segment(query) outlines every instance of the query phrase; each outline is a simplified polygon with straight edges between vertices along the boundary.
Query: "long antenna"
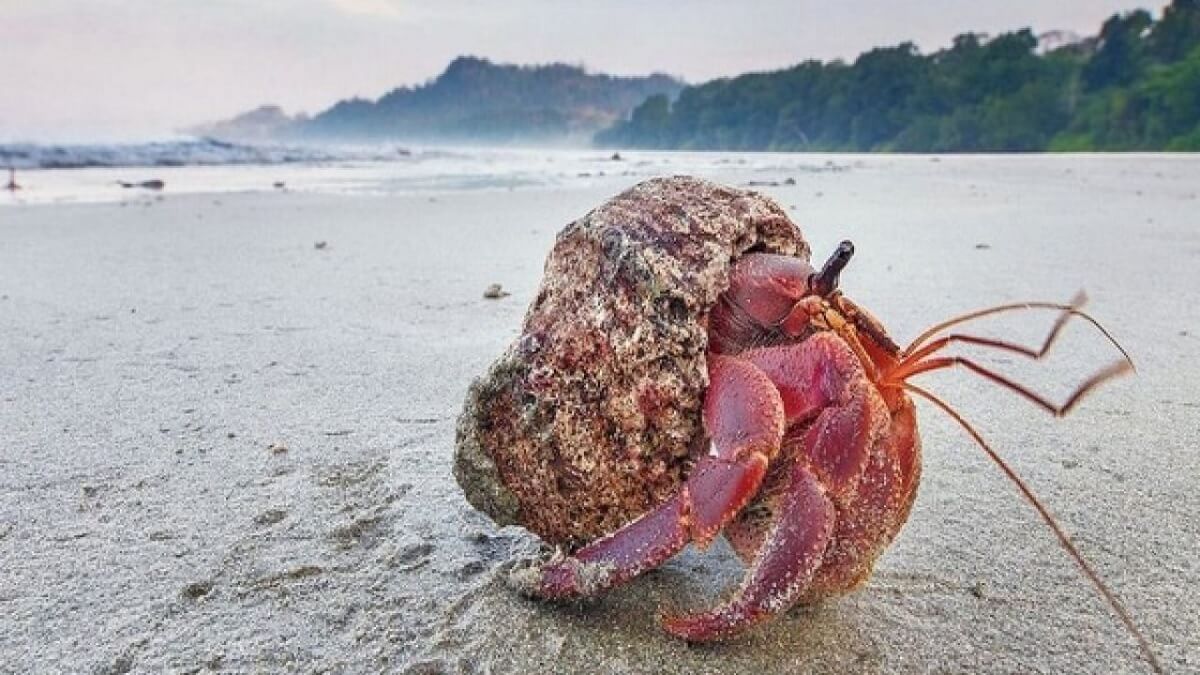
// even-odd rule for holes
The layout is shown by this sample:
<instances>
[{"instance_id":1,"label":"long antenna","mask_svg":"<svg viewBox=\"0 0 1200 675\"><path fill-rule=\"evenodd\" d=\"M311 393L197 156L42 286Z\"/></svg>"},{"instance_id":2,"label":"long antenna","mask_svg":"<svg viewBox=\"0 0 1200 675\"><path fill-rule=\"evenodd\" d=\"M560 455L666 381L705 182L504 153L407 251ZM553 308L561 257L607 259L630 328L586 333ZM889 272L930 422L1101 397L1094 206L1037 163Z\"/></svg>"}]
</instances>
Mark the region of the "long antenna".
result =
<instances>
[{"instance_id":1,"label":"long antenna","mask_svg":"<svg viewBox=\"0 0 1200 675\"><path fill-rule=\"evenodd\" d=\"M1154 672L1161 674L1165 672L1157 658L1149 641L1136 626L1130 613L1089 564L1054 518L1025 482L1003 458L991 448L979 433L953 408L930 392L906 382L903 388L929 401L945 412L963 428L1017 487L1029 503L1035 508L1042 519L1052 530L1062 546L1075 561L1137 641L1142 652Z\"/></svg>"},{"instance_id":2,"label":"long antenna","mask_svg":"<svg viewBox=\"0 0 1200 675\"><path fill-rule=\"evenodd\" d=\"M1051 343L1061 329L1064 322L1071 316L1077 316L1087 321L1103 334L1105 338L1117 348L1128 361L1133 362L1126 351L1107 330L1095 318L1079 309L1086 300L1086 295L1081 292L1068 304L1039 301L1007 304L983 309L958 316L930 327L911 342L903 351L903 355L911 355L915 349L938 333L948 328L979 318L1001 313L1033 309L1053 309L1062 311L1064 314L1056 323L1048 339ZM1043 354L1050 344L1046 344L1041 350Z\"/></svg>"}]
</instances>

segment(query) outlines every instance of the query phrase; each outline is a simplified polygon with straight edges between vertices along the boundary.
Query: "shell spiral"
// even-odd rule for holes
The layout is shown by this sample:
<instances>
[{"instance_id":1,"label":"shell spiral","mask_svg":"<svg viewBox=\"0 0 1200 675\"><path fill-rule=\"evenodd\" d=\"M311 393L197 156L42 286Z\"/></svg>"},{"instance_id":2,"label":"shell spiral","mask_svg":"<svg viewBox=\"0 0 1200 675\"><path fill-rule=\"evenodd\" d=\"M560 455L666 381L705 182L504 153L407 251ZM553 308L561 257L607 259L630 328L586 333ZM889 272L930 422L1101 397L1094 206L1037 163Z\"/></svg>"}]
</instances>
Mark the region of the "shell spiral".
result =
<instances>
[{"instance_id":1,"label":"shell spiral","mask_svg":"<svg viewBox=\"0 0 1200 675\"><path fill-rule=\"evenodd\" d=\"M501 525L520 524L554 545L574 546L612 531L669 497L681 485L703 434L700 412L706 385L707 315L727 286L731 264L742 254L755 250L809 258L809 246L781 207L765 196L688 177L651 179L629 189L562 229L547 259L542 282L524 320L520 336L470 389L458 423L454 473L469 502Z\"/></svg>"}]
</instances>

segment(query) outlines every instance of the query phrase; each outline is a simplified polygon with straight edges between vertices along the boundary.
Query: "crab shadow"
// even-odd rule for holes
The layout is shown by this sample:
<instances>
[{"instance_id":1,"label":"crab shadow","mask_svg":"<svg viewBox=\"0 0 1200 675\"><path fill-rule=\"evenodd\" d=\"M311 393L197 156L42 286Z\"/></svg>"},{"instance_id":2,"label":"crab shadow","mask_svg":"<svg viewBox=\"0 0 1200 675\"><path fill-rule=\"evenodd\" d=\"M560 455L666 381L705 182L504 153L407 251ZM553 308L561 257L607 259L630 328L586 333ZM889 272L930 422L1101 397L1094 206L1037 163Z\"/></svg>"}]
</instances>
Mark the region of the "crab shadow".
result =
<instances>
[{"instance_id":1,"label":"crab shadow","mask_svg":"<svg viewBox=\"0 0 1200 675\"><path fill-rule=\"evenodd\" d=\"M708 608L739 583L745 570L725 544L721 543L702 553L689 549L660 568L598 598L568 603L551 603L521 597L505 583L506 571L499 568L472 603L470 622L475 628L471 652L498 668L520 667L533 672L580 668L592 672L627 672L651 668L656 672L884 672L886 664L879 644L862 625L860 607L835 600L813 606L796 608L731 640L709 644L689 644L664 633L658 624L661 614Z\"/></svg>"}]
</instances>

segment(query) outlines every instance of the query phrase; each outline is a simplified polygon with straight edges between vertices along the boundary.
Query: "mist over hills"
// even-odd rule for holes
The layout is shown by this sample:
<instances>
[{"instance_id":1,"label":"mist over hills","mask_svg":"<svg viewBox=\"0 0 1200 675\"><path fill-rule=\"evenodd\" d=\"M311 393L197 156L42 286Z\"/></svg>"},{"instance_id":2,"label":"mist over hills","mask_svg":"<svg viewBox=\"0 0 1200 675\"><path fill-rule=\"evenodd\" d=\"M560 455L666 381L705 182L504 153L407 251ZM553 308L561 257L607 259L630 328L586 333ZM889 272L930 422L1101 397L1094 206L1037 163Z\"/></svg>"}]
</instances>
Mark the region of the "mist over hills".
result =
<instances>
[{"instance_id":1,"label":"mist over hills","mask_svg":"<svg viewBox=\"0 0 1200 675\"><path fill-rule=\"evenodd\" d=\"M626 118L634 107L653 95L675 96L684 85L679 80L659 73L637 78L588 73L581 67L558 63L532 66L497 64L482 58L466 56L453 60L442 74L421 86L396 88L376 100L358 98L343 100L311 117L289 117L277 106L264 106L230 119L189 130L198 135L238 141L316 140L349 142L378 140L499 143L589 143L594 133Z\"/></svg>"}]
</instances>

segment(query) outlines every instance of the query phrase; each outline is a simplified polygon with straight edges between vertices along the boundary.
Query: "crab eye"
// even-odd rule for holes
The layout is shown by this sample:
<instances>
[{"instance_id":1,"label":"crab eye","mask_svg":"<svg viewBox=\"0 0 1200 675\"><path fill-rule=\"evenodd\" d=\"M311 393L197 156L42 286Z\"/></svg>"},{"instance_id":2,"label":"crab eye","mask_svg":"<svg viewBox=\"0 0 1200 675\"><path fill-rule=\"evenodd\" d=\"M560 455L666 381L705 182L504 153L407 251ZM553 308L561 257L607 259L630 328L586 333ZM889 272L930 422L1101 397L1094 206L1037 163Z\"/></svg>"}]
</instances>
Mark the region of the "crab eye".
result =
<instances>
[{"instance_id":1,"label":"crab eye","mask_svg":"<svg viewBox=\"0 0 1200 675\"><path fill-rule=\"evenodd\" d=\"M839 277L841 272L847 265L854 253L854 246L851 241L845 240L840 243L819 273L812 276L810 280L810 287L814 293L820 296L827 296L838 288Z\"/></svg>"}]
</instances>

